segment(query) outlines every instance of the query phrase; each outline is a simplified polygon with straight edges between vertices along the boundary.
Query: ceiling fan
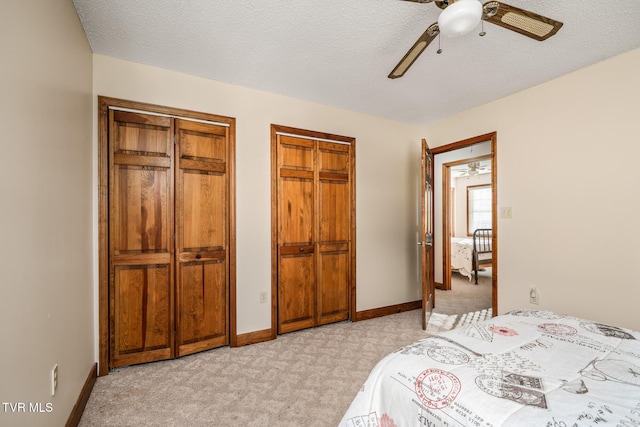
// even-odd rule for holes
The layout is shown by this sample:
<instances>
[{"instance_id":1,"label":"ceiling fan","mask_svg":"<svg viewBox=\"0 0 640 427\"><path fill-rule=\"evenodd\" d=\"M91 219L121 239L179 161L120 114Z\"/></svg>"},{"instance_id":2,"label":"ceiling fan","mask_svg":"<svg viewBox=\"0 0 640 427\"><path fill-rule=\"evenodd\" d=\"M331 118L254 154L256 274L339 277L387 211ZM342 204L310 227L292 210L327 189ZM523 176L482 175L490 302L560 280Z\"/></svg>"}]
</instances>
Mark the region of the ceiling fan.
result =
<instances>
[{"instance_id":1,"label":"ceiling fan","mask_svg":"<svg viewBox=\"0 0 640 427\"><path fill-rule=\"evenodd\" d=\"M489 171L489 167L481 165L480 162L473 162L466 164L464 168L456 169L452 169L457 172L462 172L458 175L459 177L466 176L470 177L478 175L482 172Z\"/></svg>"},{"instance_id":2,"label":"ceiling fan","mask_svg":"<svg viewBox=\"0 0 640 427\"><path fill-rule=\"evenodd\" d=\"M472 30L482 21L486 21L529 37L539 41L543 41L552 36L562 27L563 23L526 10L495 1L488 1L483 4L478 0L403 0L421 3L429 3L434 2L442 11L437 22L431 24L405 55L388 76L392 79L402 77L419 56L438 35L443 35L451 37L460 36L466 34ZM479 35L484 36L484 30Z\"/></svg>"}]
</instances>

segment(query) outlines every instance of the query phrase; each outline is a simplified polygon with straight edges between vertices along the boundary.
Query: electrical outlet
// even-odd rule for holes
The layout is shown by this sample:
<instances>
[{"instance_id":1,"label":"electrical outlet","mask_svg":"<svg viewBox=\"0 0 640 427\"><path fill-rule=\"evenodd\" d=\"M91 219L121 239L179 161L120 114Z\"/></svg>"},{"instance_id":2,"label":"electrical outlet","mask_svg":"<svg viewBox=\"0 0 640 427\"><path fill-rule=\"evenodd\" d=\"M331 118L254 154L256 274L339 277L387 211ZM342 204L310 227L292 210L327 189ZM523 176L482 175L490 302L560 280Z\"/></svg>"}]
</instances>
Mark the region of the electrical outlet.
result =
<instances>
[{"instance_id":1,"label":"electrical outlet","mask_svg":"<svg viewBox=\"0 0 640 427\"><path fill-rule=\"evenodd\" d=\"M530 290L530 303L533 304L539 304L539 293L537 289L538 288L532 287Z\"/></svg>"},{"instance_id":2,"label":"electrical outlet","mask_svg":"<svg viewBox=\"0 0 640 427\"><path fill-rule=\"evenodd\" d=\"M51 371L51 395L54 396L57 388L58 382L58 366L56 363Z\"/></svg>"},{"instance_id":3,"label":"electrical outlet","mask_svg":"<svg viewBox=\"0 0 640 427\"><path fill-rule=\"evenodd\" d=\"M265 291L261 291L260 294L260 303L267 303L267 292Z\"/></svg>"}]
</instances>

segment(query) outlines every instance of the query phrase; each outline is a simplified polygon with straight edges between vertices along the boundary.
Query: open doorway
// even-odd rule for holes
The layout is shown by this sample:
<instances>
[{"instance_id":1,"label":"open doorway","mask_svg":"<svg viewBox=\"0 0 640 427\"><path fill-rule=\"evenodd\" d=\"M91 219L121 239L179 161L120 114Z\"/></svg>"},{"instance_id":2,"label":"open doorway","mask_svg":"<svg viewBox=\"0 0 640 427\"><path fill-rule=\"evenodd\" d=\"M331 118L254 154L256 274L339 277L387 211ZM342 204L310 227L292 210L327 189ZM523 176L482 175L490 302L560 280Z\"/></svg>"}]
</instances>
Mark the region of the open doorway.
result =
<instances>
[{"instance_id":1,"label":"open doorway","mask_svg":"<svg viewBox=\"0 0 640 427\"><path fill-rule=\"evenodd\" d=\"M444 310L457 310L461 314L481 308L492 309L493 314L497 313L497 209L496 134L492 133L438 147L433 149L435 167L434 186L435 190L434 205L434 229L437 233L434 240L435 258L435 279L438 297L437 311L443 310L443 305L450 305ZM488 250L481 254L480 237L473 238L475 230L484 230L488 235ZM474 240L478 247L474 248Z\"/></svg>"},{"instance_id":2,"label":"open doorway","mask_svg":"<svg viewBox=\"0 0 640 427\"><path fill-rule=\"evenodd\" d=\"M491 200L491 155L487 154L470 158L466 158L444 163L442 169L443 195L442 199L443 219L443 236L449 237L443 239L443 265L444 271L441 289L452 290L452 278L463 277L478 284L478 273L484 273L487 265L486 260L491 258L484 255L478 260L474 259L474 239L479 249L486 249L480 247L480 237L476 235L477 230L492 230L491 215L492 211ZM484 146L490 143L489 142L477 144L476 151L483 151ZM482 271L474 265L476 261L482 261ZM487 275L481 274L482 278ZM474 149L473 145L470 150Z\"/></svg>"}]
</instances>

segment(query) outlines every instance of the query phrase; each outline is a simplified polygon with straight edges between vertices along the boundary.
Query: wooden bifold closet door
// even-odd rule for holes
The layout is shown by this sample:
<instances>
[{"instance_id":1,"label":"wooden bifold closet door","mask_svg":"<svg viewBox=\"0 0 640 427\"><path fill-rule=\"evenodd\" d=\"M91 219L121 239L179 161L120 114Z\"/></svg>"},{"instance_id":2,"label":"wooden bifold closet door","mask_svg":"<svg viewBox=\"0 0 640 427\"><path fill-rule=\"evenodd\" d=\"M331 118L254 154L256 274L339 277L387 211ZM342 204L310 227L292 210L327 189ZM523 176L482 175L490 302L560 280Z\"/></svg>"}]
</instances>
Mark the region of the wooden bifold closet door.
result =
<instances>
[{"instance_id":1,"label":"wooden bifold closet door","mask_svg":"<svg viewBox=\"0 0 640 427\"><path fill-rule=\"evenodd\" d=\"M109 110L110 134L109 173L110 211L109 241L110 245L110 343L111 367L164 359L173 357L174 312L173 177L173 123L169 118Z\"/></svg>"},{"instance_id":2,"label":"wooden bifold closet door","mask_svg":"<svg viewBox=\"0 0 640 427\"><path fill-rule=\"evenodd\" d=\"M109 269L109 368L171 358L229 344L230 330L230 183L229 179L230 131L228 126L130 110L108 109Z\"/></svg>"},{"instance_id":3,"label":"wooden bifold closet door","mask_svg":"<svg viewBox=\"0 0 640 427\"><path fill-rule=\"evenodd\" d=\"M353 244L355 229L353 220L354 194L353 169L354 141L335 141L316 139L308 135L300 136L276 133L275 137L276 203L275 209L277 234L277 333L284 333L319 325L349 319L353 273Z\"/></svg>"},{"instance_id":4,"label":"wooden bifold closet door","mask_svg":"<svg viewBox=\"0 0 640 427\"><path fill-rule=\"evenodd\" d=\"M227 275L228 267L227 205L228 195L226 154L227 128L182 120L176 120L177 143L176 148L177 167L176 192L177 300L177 356L229 344L228 284Z\"/></svg>"}]
</instances>

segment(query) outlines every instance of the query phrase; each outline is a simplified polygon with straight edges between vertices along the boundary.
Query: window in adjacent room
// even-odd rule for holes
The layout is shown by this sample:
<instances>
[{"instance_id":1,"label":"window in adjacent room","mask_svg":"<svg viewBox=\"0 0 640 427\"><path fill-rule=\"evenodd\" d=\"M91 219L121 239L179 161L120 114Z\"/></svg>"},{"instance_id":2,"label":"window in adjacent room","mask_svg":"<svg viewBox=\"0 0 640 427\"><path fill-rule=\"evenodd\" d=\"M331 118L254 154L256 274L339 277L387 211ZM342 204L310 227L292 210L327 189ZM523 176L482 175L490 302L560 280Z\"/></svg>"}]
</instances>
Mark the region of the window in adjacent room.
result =
<instances>
[{"instance_id":1,"label":"window in adjacent room","mask_svg":"<svg viewBox=\"0 0 640 427\"><path fill-rule=\"evenodd\" d=\"M491 194L491 185L478 185L467 187L467 233L469 236L473 235L474 230L481 228L491 228L492 213Z\"/></svg>"}]
</instances>

